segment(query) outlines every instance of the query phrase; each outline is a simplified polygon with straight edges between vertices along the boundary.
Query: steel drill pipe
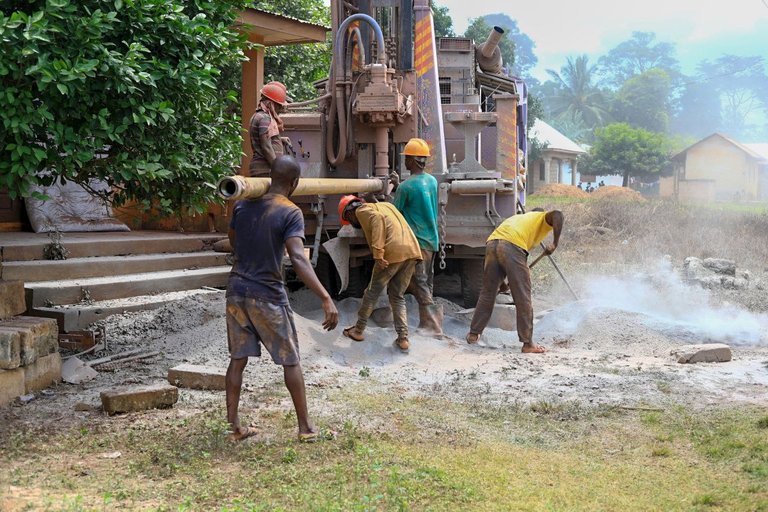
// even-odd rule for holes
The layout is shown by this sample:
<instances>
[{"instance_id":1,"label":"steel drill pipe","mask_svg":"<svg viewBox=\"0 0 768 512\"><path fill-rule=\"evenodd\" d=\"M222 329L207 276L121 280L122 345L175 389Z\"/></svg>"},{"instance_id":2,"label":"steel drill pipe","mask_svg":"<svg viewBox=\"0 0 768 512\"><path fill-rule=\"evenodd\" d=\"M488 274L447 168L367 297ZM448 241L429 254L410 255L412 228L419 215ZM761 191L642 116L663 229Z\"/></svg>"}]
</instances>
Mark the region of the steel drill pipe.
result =
<instances>
[{"instance_id":1,"label":"steel drill pipe","mask_svg":"<svg viewBox=\"0 0 768 512\"><path fill-rule=\"evenodd\" d=\"M310 195L382 192L387 180L374 178L364 179L326 178L300 178L298 185L292 196L306 196ZM220 196L227 200L254 199L262 196L268 192L271 182L271 178L253 178L236 175L222 178L217 185L217 191Z\"/></svg>"}]
</instances>

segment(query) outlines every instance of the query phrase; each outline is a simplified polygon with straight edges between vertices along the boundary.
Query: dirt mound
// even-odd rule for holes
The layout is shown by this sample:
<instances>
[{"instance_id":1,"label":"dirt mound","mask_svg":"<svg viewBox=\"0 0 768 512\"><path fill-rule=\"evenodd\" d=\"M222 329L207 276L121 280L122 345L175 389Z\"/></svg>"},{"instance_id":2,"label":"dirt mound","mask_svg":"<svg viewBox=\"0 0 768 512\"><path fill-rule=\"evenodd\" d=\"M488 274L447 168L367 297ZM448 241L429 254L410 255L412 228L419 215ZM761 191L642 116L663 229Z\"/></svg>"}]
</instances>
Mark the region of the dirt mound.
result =
<instances>
[{"instance_id":1,"label":"dirt mound","mask_svg":"<svg viewBox=\"0 0 768 512\"><path fill-rule=\"evenodd\" d=\"M625 187L606 185L607 186L599 187L592 192L591 196L597 199L607 199L625 201L630 201L643 202L647 200L638 192Z\"/></svg>"},{"instance_id":2,"label":"dirt mound","mask_svg":"<svg viewBox=\"0 0 768 512\"><path fill-rule=\"evenodd\" d=\"M536 190L535 194L544 196L559 197L565 197L588 198L589 194L575 186L563 184L554 183L552 184L547 184Z\"/></svg>"}]
</instances>

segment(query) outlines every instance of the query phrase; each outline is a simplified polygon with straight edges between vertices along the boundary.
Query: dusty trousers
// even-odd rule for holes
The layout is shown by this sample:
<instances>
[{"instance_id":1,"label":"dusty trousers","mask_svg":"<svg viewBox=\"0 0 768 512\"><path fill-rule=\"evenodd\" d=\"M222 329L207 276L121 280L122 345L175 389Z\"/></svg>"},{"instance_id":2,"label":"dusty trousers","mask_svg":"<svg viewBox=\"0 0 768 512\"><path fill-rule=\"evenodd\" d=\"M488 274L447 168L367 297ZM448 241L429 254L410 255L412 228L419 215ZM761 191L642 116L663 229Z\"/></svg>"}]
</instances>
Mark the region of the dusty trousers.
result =
<instances>
[{"instance_id":1,"label":"dusty trousers","mask_svg":"<svg viewBox=\"0 0 768 512\"><path fill-rule=\"evenodd\" d=\"M515 304L518 336L521 343L531 343L533 330L533 311L531 299L531 286L530 271L527 264L528 253L519 247L504 240L491 240L486 245L482 287L470 327L470 333L480 335L487 325L493 312L494 306L500 283L506 277L508 281L511 294Z\"/></svg>"},{"instance_id":2,"label":"dusty trousers","mask_svg":"<svg viewBox=\"0 0 768 512\"><path fill-rule=\"evenodd\" d=\"M414 296L420 306L425 306L434 304L433 295L434 259L435 253L421 248L422 261L417 262L409 285L406 291Z\"/></svg>"},{"instance_id":3,"label":"dusty trousers","mask_svg":"<svg viewBox=\"0 0 768 512\"><path fill-rule=\"evenodd\" d=\"M357 329L362 332L367 327L367 322L375 307L379 297L386 286L393 317L395 328L399 338L408 338L407 312L404 295L413 274L417 260L410 259L402 262L392 263L384 270L375 264L370 282L365 291L358 314Z\"/></svg>"}]
</instances>

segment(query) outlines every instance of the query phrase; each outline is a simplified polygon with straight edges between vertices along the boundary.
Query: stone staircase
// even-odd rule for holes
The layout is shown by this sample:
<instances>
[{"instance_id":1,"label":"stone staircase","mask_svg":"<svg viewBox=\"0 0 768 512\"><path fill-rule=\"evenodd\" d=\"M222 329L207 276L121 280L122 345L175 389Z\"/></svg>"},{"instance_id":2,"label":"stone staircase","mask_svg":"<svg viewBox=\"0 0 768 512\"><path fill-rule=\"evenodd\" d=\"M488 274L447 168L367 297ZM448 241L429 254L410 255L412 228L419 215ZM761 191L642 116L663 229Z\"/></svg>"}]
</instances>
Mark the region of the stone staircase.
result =
<instances>
[{"instance_id":1,"label":"stone staircase","mask_svg":"<svg viewBox=\"0 0 768 512\"><path fill-rule=\"evenodd\" d=\"M227 254L213 251L213 243L225 237L220 233L185 233L154 231L135 231L129 232L81 233L64 233L59 244L68 253L65 260L45 260L45 249L52 241L48 235L31 233L0 233L0 279L4 281L22 280L25 287L27 315L57 319L60 332L71 332L85 329L90 324L111 314L156 307L189 292L214 293L226 286L230 267L227 261Z\"/></svg>"}]
</instances>

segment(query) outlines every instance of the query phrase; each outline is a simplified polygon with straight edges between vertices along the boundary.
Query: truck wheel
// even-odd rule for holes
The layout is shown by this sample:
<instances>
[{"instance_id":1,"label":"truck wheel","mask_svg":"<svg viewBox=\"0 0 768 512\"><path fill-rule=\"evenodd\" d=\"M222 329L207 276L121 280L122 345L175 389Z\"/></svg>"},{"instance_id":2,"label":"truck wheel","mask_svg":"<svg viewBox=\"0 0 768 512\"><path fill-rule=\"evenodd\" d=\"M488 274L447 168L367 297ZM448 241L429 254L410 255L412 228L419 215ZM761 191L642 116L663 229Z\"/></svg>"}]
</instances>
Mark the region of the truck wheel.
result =
<instances>
[{"instance_id":1,"label":"truck wheel","mask_svg":"<svg viewBox=\"0 0 768 512\"><path fill-rule=\"evenodd\" d=\"M463 304L465 308L475 308L479 297L482 284L484 261L483 259L465 259L461 261L461 268L460 275Z\"/></svg>"}]
</instances>

